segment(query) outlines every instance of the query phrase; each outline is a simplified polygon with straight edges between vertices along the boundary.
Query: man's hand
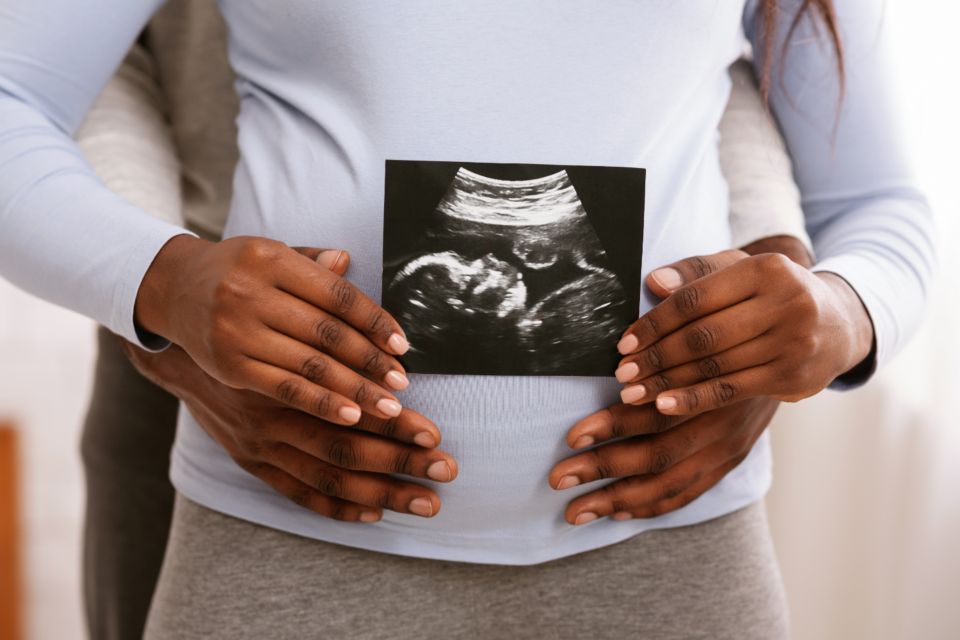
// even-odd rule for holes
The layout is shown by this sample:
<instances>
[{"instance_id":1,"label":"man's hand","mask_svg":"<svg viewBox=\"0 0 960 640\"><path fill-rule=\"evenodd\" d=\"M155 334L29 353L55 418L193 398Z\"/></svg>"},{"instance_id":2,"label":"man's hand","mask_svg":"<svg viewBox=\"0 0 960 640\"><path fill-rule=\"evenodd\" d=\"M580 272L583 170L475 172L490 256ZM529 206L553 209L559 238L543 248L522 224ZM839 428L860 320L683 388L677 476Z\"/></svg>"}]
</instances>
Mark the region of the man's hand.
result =
<instances>
[{"instance_id":1,"label":"man's hand","mask_svg":"<svg viewBox=\"0 0 960 640\"><path fill-rule=\"evenodd\" d=\"M181 399L201 426L226 450L238 465L302 507L338 520L372 522L380 519L383 509L429 517L440 511L440 499L434 491L418 484L394 478L388 474L401 474L446 482L457 477L457 464L451 456L435 448L441 442L438 428L425 417L405 407L398 416L384 419L365 414L354 427L342 427L319 419L251 391L233 389L214 379L197 366L181 348L174 346L160 353L149 353L122 340L127 355L144 376Z\"/></svg>"},{"instance_id":2,"label":"man's hand","mask_svg":"<svg viewBox=\"0 0 960 640\"><path fill-rule=\"evenodd\" d=\"M567 444L573 448L581 448L600 443L598 447L561 461L549 473L549 483L554 489L563 490L591 481L614 478L621 479L570 501L564 516L570 524L584 524L600 517L611 516L615 519L650 518L681 508L710 489L745 458L772 418L779 403L765 397L737 403L696 417L663 415L651 404L638 406L618 404L591 415L577 423L567 434Z\"/></svg>"},{"instance_id":3,"label":"man's hand","mask_svg":"<svg viewBox=\"0 0 960 640\"><path fill-rule=\"evenodd\" d=\"M394 356L404 353L409 346L397 321L336 271L347 252L330 250L316 260L281 243L263 238L240 237L212 243L185 235L173 238L164 246L145 275L138 292L135 310L138 325L181 346L203 370L230 387L252 390L332 423L347 425L358 423L362 411L384 419L399 415L402 405L387 388L401 390L409 384L403 368Z\"/></svg>"},{"instance_id":4,"label":"man's hand","mask_svg":"<svg viewBox=\"0 0 960 640\"><path fill-rule=\"evenodd\" d=\"M681 508L710 489L745 458L772 418L780 402L760 396L696 416L669 416L658 411L648 398L637 401L636 405L618 404L591 415L574 425L567 434L567 443L573 449L595 448L562 461L553 468L548 479L552 487L562 490L587 482L608 478L623 478L574 500L568 505L565 516L570 524L584 524L604 515L620 519L657 516ZM721 254L731 264L753 253L780 252L804 267L810 267L811 259L801 242L792 237L778 236L757 241L739 251ZM681 287L712 273L707 263L695 258L675 264L676 278L668 283L648 279L651 290L660 297L667 297Z\"/></svg>"},{"instance_id":5,"label":"man's hand","mask_svg":"<svg viewBox=\"0 0 960 640\"><path fill-rule=\"evenodd\" d=\"M750 256L738 251L726 251L715 255L691 258L656 270L647 279L651 288L670 295L628 329L617 347L624 356L616 373L617 380L628 385L621 394L627 403L656 402L657 408L665 414L684 415L699 413L762 395L793 402L813 395L866 359L870 352L873 338L871 321L857 295L843 279L831 273L813 273L777 253ZM685 284L683 272L695 271L699 279Z\"/></svg>"}]
</instances>

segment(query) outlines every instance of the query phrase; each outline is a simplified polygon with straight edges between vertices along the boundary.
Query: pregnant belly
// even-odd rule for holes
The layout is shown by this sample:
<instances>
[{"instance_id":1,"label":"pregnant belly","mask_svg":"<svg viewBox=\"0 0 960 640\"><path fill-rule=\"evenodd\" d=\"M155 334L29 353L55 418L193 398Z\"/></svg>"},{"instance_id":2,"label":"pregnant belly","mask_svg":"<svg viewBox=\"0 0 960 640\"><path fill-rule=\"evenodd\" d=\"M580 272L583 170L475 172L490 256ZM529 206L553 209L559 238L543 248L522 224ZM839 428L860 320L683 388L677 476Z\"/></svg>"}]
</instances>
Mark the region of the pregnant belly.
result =
<instances>
[{"instance_id":1,"label":"pregnant belly","mask_svg":"<svg viewBox=\"0 0 960 640\"><path fill-rule=\"evenodd\" d=\"M429 521L407 515L385 512L384 524L430 532L482 536L496 535L535 536L553 535L571 527L563 519L564 506L576 495L593 489L594 485L562 492L553 491L547 483L548 472L556 462L572 454L564 439L567 430L579 419L617 400L618 386L614 379L593 377L520 377L412 375L410 389L402 395L406 405L425 414L437 424L443 436L442 447L457 459L460 473L455 481L446 485L433 483L443 502L441 512Z\"/></svg>"}]
</instances>

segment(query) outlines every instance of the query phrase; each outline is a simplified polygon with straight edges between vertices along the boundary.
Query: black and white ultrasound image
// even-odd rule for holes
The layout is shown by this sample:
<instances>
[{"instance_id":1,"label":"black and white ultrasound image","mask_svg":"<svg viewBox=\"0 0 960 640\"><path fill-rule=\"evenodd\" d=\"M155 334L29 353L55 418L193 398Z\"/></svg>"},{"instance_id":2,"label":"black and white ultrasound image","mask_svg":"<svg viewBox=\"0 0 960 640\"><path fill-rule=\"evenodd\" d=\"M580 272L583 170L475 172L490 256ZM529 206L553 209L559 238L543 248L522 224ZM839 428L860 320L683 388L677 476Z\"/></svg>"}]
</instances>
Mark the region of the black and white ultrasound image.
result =
<instances>
[{"instance_id":1,"label":"black and white ultrasound image","mask_svg":"<svg viewBox=\"0 0 960 640\"><path fill-rule=\"evenodd\" d=\"M385 180L383 306L402 324L412 347L401 359L409 372L445 374L611 376L620 358L615 347L623 331L637 318L640 294L645 170L636 168L435 162L387 160Z\"/></svg>"}]
</instances>

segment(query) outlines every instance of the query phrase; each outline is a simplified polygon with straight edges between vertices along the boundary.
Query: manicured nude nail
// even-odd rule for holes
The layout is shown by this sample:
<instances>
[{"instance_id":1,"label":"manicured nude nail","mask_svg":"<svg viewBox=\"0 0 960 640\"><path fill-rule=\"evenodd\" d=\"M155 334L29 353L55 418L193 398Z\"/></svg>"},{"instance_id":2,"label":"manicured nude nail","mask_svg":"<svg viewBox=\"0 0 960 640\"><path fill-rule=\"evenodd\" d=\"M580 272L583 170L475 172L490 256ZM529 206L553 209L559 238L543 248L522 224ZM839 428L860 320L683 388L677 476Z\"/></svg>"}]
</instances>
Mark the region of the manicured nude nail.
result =
<instances>
[{"instance_id":1,"label":"manicured nude nail","mask_svg":"<svg viewBox=\"0 0 960 640\"><path fill-rule=\"evenodd\" d=\"M396 417L401 413L402 407L400 403L395 400L387 398L382 398L375 405L378 410L390 417Z\"/></svg>"},{"instance_id":2,"label":"manicured nude nail","mask_svg":"<svg viewBox=\"0 0 960 640\"><path fill-rule=\"evenodd\" d=\"M429 448L434 448L437 444L436 440L432 434L428 432L421 432L417 434L413 438L414 443L422 447Z\"/></svg>"},{"instance_id":3,"label":"manicured nude nail","mask_svg":"<svg viewBox=\"0 0 960 640\"><path fill-rule=\"evenodd\" d=\"M319 264L330 270L335 270L343 255L343 250L327 250L322 252L317 256L316 261Z\"/></svg>"},{"instance_id":4,"label":"manicured nude nail","mask_svg":"<svg viewBox=\"0 0 960 640\"><path fill-rule=\"evenodd\" d=\"M682 275L675 269L667 267L658 269L652 272L652 278L662 287L670 291L680 288L684 285L684 281Z\"/></svg>"},{"instance_id":5,"label":"manicured nude nail","mask_svg":"<svg viewBox=\"0 0 960 640\"><path fill-rule=\"evenodd\" d=\"M452 471L447 462L441 460L433 463L428 467L427 472L428 477L438 481L447 482L452 479Z\"/></svg>"},{"instance_id":6,"label":"manicured nude nail","mask_svg":"<svg viewBox=\"0 0 960 640\"><path fill-rule=\"evenodd\" d=\"M632 514L624 511L620 511L615 513L611 516L613 519L622 521L624 520L628 520L632 518Z\"/></svg>"},{"instance_id":7,"label":"manicured nude nail","mask_svg":"<svg viewBox=\"0 0 960 640\"><path fill-rule=\"evenodd\" d=\"M557 490L564 490L579 485L580 481L578 477L570 475L564 475L560 480L557 485Z\"/></svg>"},{"instance_id":8,"label":"manicured nude nail","mask_svg":"<svg viewBox=\"0 0 960 640\"><path fill-rule=\"evenodd\" d=\"M639 345L638 339L632 334L628 334L621 339L618 343L617 348L620 354L625 355L629 354L635 351Z\"/></svg>"},{"instance_id":9,"label":"manicured nude nail","mask_svg":"<svg viewBox=\"0 0 960 640\"><path fill-rule=\"evenodd\" d=\"M625 404L632 404L640 401L646 396L647 392L645 386L641 384L623 388L620 395L622 400Z\"/></svg>"},{"instance_id":10,"label":"manicured nude nail","mask_svg":"<svg viewBox=\"0 0 960 640\"><path fill-rule=\"evenodd\" d=\"M349 424L355 424L360 420L361 414L361 410L355 407L345 406L339 409L338 413L341 418Z\"/></svg>"},{"instance_id":11,"label":"manicured nude nail","mask_svg":"<svg viewBox=\"0 0 960 640\"><path fill-rule=\"evenodd\" d=\"M409 344L406 338L396 332L390 336L387 342L388 345L393 352L397 355L401 355L409 349Z\"/></svg>"},{"instance_id":12,"label":"manicured nude nail","mask_svg":"<svg viewBox=\"0 0 960 640\"><path fill-rule=\"evenodd\" d=\"M615 372L615 376L618 381L622 383L625 383L636 378L639 373L639 368L637 364L633 362L629 362L620 366Z\"/></svg>"},{"instance_id":13,"label":"manicured nude nail","mask_svg":"<svg viewBox=\"0 0 960 640\"><path fill-rule=\"evenodd\" d=\"M395 390L405 390L409 385L409 380L403 373L393 370L386 374L385 379L388 385Z\"/></svg>"},{"instance_id":14,"label":"manicured nude nail","mask_svg":"<svg viewBox=\"0 0 960 640\"><path fill-rule=\"evenodd\" d=\"M574 442L573 447L575 449L579 449L589 447L595 443L595 440L592 436L586 435L581 436Z\"/></svg>"},{"instance_id":15,"label":"manicured nude nail","mask_svg":"<svg viewBox=\"0 0 960 640\"><path fill-rule=\"evenodd\" d=\"M417 515L425 517L429 517L433 515L433 509L432 502L426 498L417 498L412 500L408 506L409 511Z\"/></svg>"},{"instance_id":16,"label":"manicured nude nail","mask_svg":"<svg viewBox=\"0 0 960 640\"><path fill-rule=\"evenodd\" d=\"M370 511L365 511L360 514L359 519L361 522L365 522L369 523L378 521L380 519L380 515L376 512Z\"/></svg>"},{"instance_id":17,"label":"manicured nude nail","mask_svg":"<svg viewBox=\"0 0 960 640\"><path fill-rule=\"evenodd\" d=\"M598 515L592 512L582 512L576 517L575 522L576 525L580 525L588 523L593 521L597 519Z\"/></svg>"},{"instance_id":18,"label":"manicured nude nail","mask_svg":"<svg viewBox=\"0 0 960 640\"><path fill-rule=\"evenodd\" d=\"M676 398L671 396L659 396L656 401L656 405L659 410L666 411L673 410L678 406L678 402Z\"/></svg>"}]
</instances>

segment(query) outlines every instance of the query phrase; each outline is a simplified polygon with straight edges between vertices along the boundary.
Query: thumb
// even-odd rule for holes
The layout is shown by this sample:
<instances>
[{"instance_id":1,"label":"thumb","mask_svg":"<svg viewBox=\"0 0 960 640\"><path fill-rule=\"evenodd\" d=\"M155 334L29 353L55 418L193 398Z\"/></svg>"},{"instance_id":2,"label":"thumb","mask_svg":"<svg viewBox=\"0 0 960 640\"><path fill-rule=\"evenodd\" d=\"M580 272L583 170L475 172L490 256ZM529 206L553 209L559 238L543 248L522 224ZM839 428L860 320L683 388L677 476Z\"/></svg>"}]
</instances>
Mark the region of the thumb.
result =
<instances>
[{"instance_id":1,"label":"thumb","mask_svg":"<svg viewBox=\"0 0 960 640\"><path fill-rule=\"evenodd\" d=\"M294 247L294 250L307 257L340 276L345 274L349 266L350 259L347 251L340 249L322 249L307 247Z\"/></svg>"},{"instance_id":2,"label":"thumb","mask_svg":"<svg viewBox=\"0 0 960 640\"><path fill-rule=\"evenodd\" d=\"M648 286L654 294L661 298L665 298L680 288L687 284L728 267L744 258L749 257L745 252L737 250L727 250L715 254L690 257L656 269L647 276L646 281Z\"/></svg>"}]
</instances>

